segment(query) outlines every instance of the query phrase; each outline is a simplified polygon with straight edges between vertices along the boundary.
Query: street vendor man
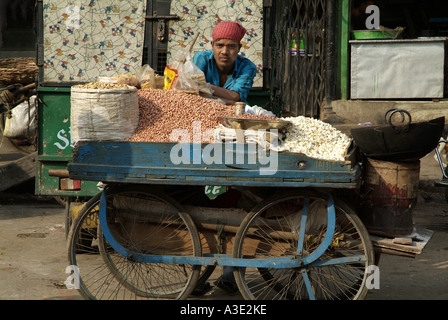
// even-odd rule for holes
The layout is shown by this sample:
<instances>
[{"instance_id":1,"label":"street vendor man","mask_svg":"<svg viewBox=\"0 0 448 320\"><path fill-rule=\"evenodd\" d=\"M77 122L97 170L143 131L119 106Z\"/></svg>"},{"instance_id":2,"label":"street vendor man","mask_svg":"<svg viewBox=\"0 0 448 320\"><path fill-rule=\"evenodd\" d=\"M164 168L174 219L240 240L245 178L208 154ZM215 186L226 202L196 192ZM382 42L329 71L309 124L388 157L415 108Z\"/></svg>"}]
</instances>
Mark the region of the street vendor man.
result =
<instances>
[{"instance_id":1,"label":"street vendor man","mask_svg":"<svg viewBox=\"0 0 448 320\"><path fill-rule=\"evenodd\" d=\"M227 104L234 104L239 101L247 103L247 99L249 92L252 87L254 78L257 72L255 64L247 58L239 55L241 47L241 40L247 31L241 24L231 21L221 21L214 28L212 34L212 50L199 52L195 54L193 61L204 73L207 81L211 86L214 96L221 99Z\"/></svg>"},{"instance_id":2,"label":"street vendor man","mask_svg":"<svg viewBox=\"0 0 448 320\"><path fill-rule=\"evenodd\" d=\"M257 72L257 68L255 64L247 58L239 55L241 47L241 40L246 33L246 29L241 24L231 21L221 21L215 27L212 32L212 50L197 52L194 57L193 61L197 67L205 73L206 82L210 84L213 91L213 96L221 99L227 104L232 105L239 101L247 103L247 99L249 92L253 85L254 79ZM233 293L238 290L233 275L233 267L223 267L223 275L219 277L215 283L219 287Z\"/></svg>"}]
</instances>

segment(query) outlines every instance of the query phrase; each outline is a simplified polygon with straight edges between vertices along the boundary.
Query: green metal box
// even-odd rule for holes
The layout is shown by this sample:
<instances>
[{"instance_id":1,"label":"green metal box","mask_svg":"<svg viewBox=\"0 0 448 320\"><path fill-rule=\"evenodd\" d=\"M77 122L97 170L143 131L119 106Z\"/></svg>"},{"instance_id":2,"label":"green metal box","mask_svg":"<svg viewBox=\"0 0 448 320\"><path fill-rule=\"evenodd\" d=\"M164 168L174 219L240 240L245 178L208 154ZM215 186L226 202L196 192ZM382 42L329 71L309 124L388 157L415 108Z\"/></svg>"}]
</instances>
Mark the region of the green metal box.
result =
<instances>
[{"instance_id":1,"label":"green metal box","mask_svg":"<svg viewBox=\"0 0 448 320\"><path fill-rule=\"evenodd\" d=\"M73 146L70 133L70 87L39 87L38 92L39 101L38 106L38 152L37 161L36 184L35 188L36 194L45 195L70 196L91 196L99 192L95 182L89 181L81 181L81 190L61 190L61 182L66 181L67 177L50 175L51 171L61 172L67 169L67 165L72 159Z\"/></svg>"}]
</instances>

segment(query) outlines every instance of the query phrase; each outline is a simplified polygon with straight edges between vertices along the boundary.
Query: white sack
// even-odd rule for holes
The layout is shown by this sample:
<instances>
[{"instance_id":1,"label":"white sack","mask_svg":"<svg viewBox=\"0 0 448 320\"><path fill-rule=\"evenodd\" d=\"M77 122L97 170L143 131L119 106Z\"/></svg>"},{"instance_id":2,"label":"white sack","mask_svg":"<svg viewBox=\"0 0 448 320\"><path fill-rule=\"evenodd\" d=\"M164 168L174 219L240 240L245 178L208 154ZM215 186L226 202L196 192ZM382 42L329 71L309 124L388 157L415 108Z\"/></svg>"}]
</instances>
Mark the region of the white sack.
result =
<instances>
[{"instance_id":1,"label":"white sack","mask_svg":"<svg viewBox=\"0 0 448 320\"><path fill-rule=\"evenodd\" d=\"M26 139L34 136L36 131L35 112L35 104L36 96L30 96L29 102L25 101L19 104L11 110L11 119L5 113L5 125L3 135L6 137L13 139Z\"/></svg>"},{"instance_id":2,"label":"white sack","mask_svg":"<svg viewBox=\"0 0 448 320\"><path fill-rule=\"evenodd\" d=\"M133 134L138 124L139 116L138 97L136 88L124 89L95 89L71 88L71 130L72 138L75 143L80 140L125 140Z\"/></svg>"}]
</instances>

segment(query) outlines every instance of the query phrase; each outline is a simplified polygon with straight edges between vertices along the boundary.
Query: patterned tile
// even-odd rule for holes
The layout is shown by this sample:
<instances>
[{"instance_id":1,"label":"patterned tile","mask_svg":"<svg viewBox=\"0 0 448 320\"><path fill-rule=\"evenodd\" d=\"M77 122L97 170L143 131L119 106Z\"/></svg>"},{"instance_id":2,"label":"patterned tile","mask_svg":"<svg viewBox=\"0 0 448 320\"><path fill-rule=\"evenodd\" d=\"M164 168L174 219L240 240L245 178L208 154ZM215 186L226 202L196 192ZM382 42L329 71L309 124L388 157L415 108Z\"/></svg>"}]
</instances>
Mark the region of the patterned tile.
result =
<instances>
[{"instance_id":1,"label":"patterned tile","mask_svg":"<svg viewBox=\"0 0 448 320\"><path fill-rule=\"evenodd\" d=\"M124 1L116 0L106 1L92 0L88 1L74 0L67 6L67 1L57 0L43 0L44 26L44 81L93 81L99 76L112 76L118 74L133 72L142 64L141 60L143 51L144 27L146 7L146 0L130 0Z\"/></svg>"}]
</instances>

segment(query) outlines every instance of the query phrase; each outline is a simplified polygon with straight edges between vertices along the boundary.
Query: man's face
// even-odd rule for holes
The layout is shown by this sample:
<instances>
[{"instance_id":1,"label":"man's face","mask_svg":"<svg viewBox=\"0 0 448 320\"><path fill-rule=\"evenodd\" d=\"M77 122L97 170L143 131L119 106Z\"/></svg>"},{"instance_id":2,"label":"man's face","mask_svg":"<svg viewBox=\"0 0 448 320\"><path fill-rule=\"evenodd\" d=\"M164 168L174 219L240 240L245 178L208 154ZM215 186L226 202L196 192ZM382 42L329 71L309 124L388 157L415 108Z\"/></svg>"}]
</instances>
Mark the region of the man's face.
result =
<instances>
[{"instance_id":1,"label":"man's face","mask_svg":"<svg viewBox=\"0 0 448 320\"><path fill-rule=\"evenodd\" d=\"M212 42L212 47L215 61L217 65L220 70L226 70L232 69L237 58L241 45L233 40L227 39L219 39Z\"/></svg>"}]
</instances>

